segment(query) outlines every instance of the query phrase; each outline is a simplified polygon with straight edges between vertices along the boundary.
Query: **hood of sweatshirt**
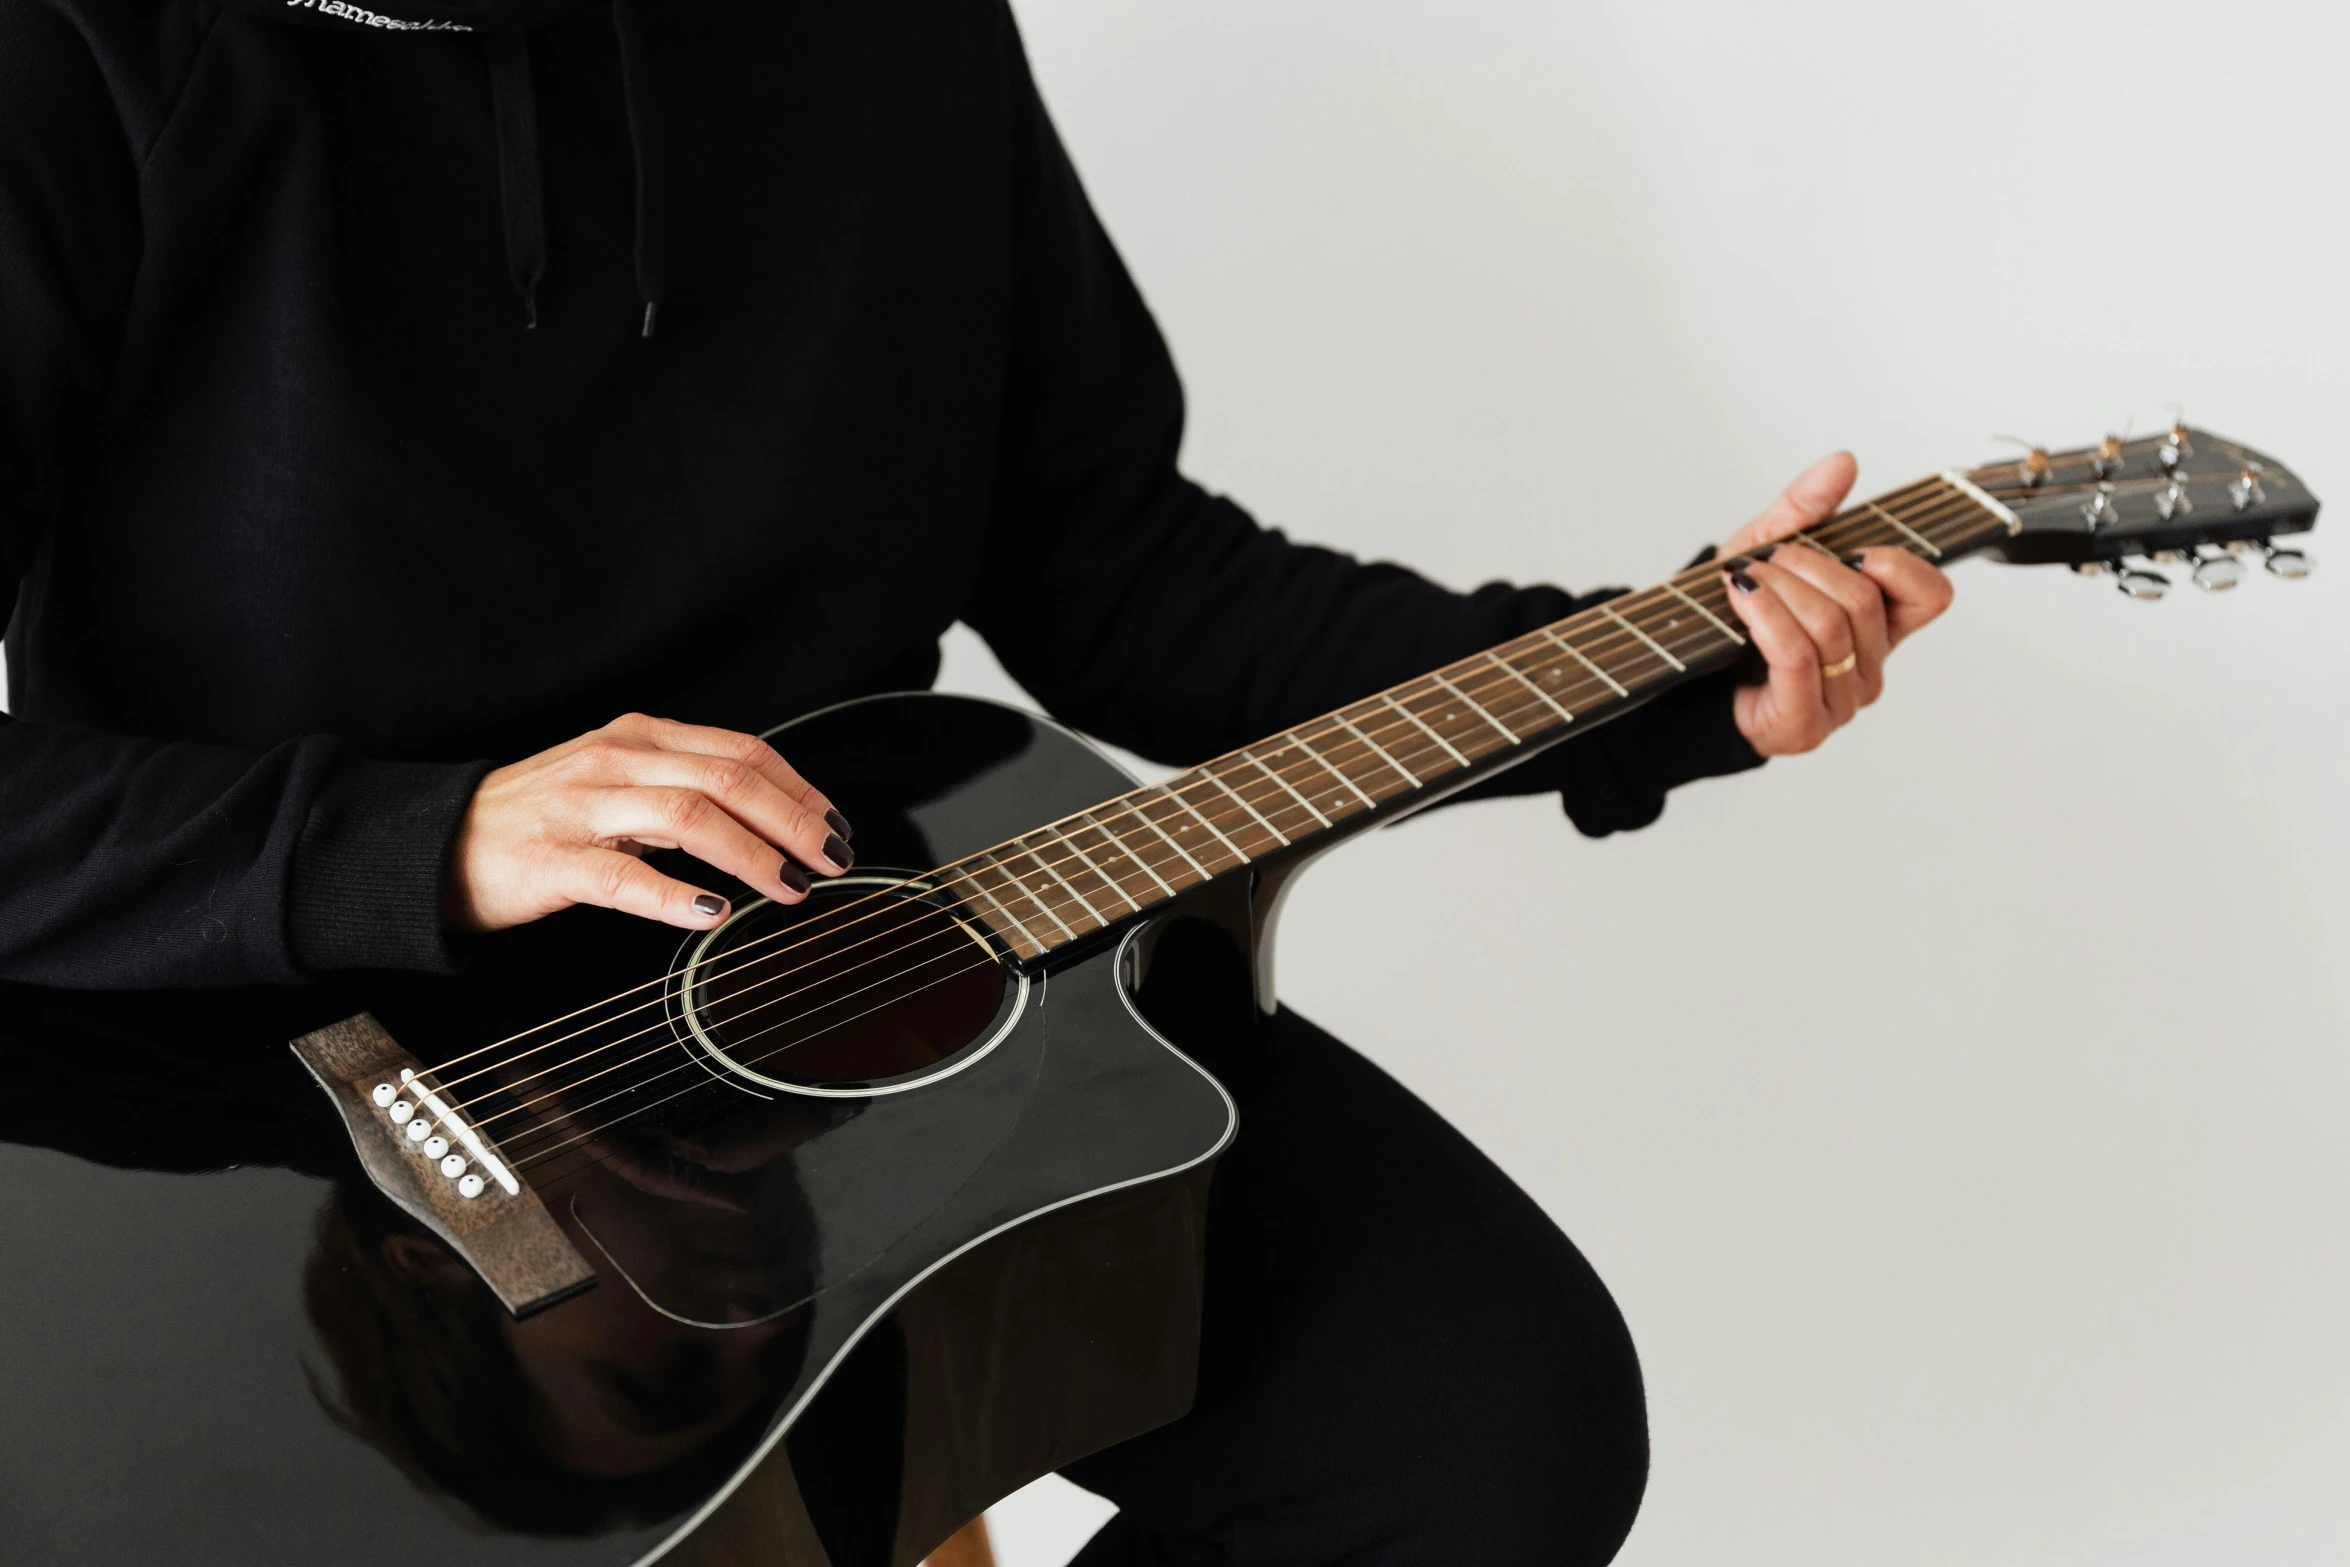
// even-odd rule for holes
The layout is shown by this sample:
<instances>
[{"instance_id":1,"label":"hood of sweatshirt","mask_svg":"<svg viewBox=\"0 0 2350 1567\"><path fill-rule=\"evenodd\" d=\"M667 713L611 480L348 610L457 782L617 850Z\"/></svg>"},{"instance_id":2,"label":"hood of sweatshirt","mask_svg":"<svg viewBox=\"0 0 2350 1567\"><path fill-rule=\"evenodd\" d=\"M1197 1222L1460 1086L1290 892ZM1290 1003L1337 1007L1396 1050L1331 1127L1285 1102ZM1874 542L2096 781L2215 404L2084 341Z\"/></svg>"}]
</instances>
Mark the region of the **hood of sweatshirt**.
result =
<instances>
[{"instance_id":1,"label":"hood of sweatshirt","mask_svg":"<svg viewBox=\"0 0 2350 1567\"><path fill-rule=\"evenodd\" d=\"M226 9L273 22L376 33L393 42L401 33L479 33L485 54L496 130L507 264L526 331L538 325L538 292L548 266L544 188L528 30L584 8L594 0L378 0L370 7L343 0L219 0ZM641 0L608 0L617 40L636 178L636 227L633 258L642 311L641 336L654 335L662 293L665 250L656 105L648 59Z\"/></svg>"}]
</instances>

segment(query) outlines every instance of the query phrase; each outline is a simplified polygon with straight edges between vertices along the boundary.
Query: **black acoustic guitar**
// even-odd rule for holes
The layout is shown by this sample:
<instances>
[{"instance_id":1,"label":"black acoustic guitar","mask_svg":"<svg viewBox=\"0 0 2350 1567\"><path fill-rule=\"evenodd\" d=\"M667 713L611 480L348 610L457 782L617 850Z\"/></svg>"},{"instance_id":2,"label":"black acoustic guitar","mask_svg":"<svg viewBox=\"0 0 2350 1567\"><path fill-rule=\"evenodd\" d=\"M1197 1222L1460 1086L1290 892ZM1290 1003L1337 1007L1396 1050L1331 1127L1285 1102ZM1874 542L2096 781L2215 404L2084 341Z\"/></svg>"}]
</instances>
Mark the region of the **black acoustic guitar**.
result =
<instances>
[{"instance_id":1,"label":"black acoustic guitar","mask_svg":"<svg viewBox=\"0 0 2350 1567\"><path fill-rule=\"evenodd\" d=\"M0 1559L37 1564L768 1564L905 1567L1019 1484L1184 1412L1193 1392L1206 1183L1236 1124L1229 1097L1181 1048L1234 1037L1271 998L1271 930L1285 888L1308 860L1742 655L1717 570L1698 567L1143 788L1072 733L1007 707L925 694L864 699L786 724L777 744L859 824L861 867L791 910L744 896L724 926L684 942L655 924L578 910L496 938L463 978L372 976L304 989L125 995L0 988ZM1901 547L1944 562L1978 551L2111 573L2134 596L2157 593L2164 558L2223 590L2255 560L2290 578L2308 563L2273 540L2312 526L2318 503L2276 463L2212 434L2183 430L1929 478L1850 508L1784 548Z\"/></svg>"}]
</instances>

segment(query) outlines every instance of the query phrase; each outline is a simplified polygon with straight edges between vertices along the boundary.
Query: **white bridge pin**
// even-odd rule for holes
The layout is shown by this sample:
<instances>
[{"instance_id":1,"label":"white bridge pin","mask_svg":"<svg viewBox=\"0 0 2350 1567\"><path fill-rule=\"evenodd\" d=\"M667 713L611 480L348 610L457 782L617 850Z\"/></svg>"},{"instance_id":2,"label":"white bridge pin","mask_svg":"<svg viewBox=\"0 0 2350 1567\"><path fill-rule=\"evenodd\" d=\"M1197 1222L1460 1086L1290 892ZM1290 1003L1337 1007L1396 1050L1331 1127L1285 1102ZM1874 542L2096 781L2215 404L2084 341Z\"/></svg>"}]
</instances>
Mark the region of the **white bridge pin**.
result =
<instances>
[{"instance_id":1,"label":"white bridge pin","mask_svg":"<svg viewBox=\"0 0 2350 1567\"><path fill-rule=\"evenodd\" d=\"M448 1152L449 1146L447 1139L436 1134L426 1139L422 1149L428 1158L439 1159Z\"/></svg>"},{"instance_id":2,"label":"white bridge pin","mask_svg":"<svg viewBox=\"0 0 2350 1567\"><path fill-rule=\"evenodd\" d=\"M405 1129L406 1135L411 1141L422 1142L431 1135L432 1127L431 1122L419 1117L409 1121Z\"/></svg>"},{"instance_id":3,"label":"white bridge pin","mask_svg":"<svg viewBox=\"0 0 2350 1567\"><path fill-rule=\"evenodd\" d=\"M388 1118L395 1125L402 1125L410 1121L416 1112L414 1106L405 1100L395 1100L388 1108Z\"/></svg>"},{"instance_id":4,"label":"white bridge pin","mask_svg":"<svg viewBox=\"0 0 2350 1567\"><path fill-rule=\"evenodd\" d=\"M444 1177L455 1178L464 1173L466 1162L463 1156L451 1153L441 1158L439 1168Z\"/></svg>"},{"instance_id":5,"label":"white bridge pin","mask_svg":"<svg viewBox=\"0 0 2350 1567\"><path fill-rule=\"evenodd\" d=\"M373 1102L379 1107L388 1108L398 1096L398 1090L391 1083L380 1083L372 1091Z\"/></svg>"},{"instance_id":6,"label":"white bridge pin","mask_svg":"<svg viewBox=\"0 0 2350 1567\"><path fill-rule=\"evenodd\" d=\"M467 1173L458 1181L457 1189L461 1197L469 1199L477 1197L483 1191L485 1183L480 1175L475 1173Z\"/></svg>"}]
</instances>

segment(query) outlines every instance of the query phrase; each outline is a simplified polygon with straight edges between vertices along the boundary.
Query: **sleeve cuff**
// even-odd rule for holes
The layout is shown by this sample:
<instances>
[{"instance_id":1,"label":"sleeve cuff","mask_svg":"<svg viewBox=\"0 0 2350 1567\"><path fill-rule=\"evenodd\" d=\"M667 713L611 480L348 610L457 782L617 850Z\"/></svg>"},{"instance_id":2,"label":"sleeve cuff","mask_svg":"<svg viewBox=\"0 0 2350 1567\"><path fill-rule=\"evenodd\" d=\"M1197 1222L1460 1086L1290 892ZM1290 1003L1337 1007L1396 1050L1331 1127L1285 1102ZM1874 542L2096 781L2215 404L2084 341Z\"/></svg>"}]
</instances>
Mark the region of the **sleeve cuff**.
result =
<instances>
[{"instance_id":1,"label":"sleeve cuff","mask_svg":"<svg viewBox=\"0 0 2350 1567\"><path fill-rule=\"evenodd\" d=\"M1565 812L1579 831L1592 838L1648 826L1661 816L1668 791L1701 778L1725 776L1760 767L1764 762L1736 726L1733 702L1737 681L1734 671L1722 671L1689 681L1581 743L1570 741L1561 746L1572 769L1562 788Z\"/></svg>"},{"instance_id":2,"label":"sleeve cuff","mask_svg":"<svg viewBox=\"0 0 2350 1567\"><path fill-rule=\"evenodd\" d=\"M312 804L291 860L287 894L288 943L296 962L309 974L365 967L452 973L457 967L443 931L442 909L450 848L475 788L494 763L424 764L356 759L339 768Z\"/></svg>"},{"instance_id":3,"label":"sleeve cuff","mask_svg":"<svg viewBox=\"0 0 2350 1567\"><path fill-rule=\"evenodd\" d=\"M1582 834L1595 838L1645 827L1661 817L1668 792L1688 782L1750 770L1764 763L1736 727L1733 705L1737 676L1735 669L1698 677L1585 737L1567 739L1544 754L1455 797L1458 801L1558 792L1567 816Z\"/></svg>"}]
</instances>

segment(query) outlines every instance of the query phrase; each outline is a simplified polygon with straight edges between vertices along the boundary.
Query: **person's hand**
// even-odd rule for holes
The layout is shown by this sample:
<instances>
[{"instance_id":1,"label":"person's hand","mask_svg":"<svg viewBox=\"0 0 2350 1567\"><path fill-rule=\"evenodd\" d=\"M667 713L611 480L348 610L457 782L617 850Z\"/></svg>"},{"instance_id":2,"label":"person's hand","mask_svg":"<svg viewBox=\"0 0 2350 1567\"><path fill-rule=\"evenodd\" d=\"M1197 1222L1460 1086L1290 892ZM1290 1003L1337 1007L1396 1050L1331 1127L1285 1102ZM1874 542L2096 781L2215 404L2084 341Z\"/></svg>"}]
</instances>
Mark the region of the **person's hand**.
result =
<instances>
[{"instance_id":1,"label":"person's hand","mask_svg":"<svg viewBox=\"0 0 2350 1567\"><path fill-rule=\"evenodd\" d=\"M1734 697L1735 722L1751 746L1764 757L1812 750L1882 693L1884 660L1893 647L1941 614L1952 600L1951 582L1938 568L1898 547L1870 548L1836 560L1809 546L1776 547L1775 541L1825 520L1842 504L1858 473L1851 454L1839 451L1815 463L1723 547L1720 564L1730 581L1729 599L1767 665L1767 682L1739 688Z\"/></svg>"},{"instance_id":2,"label":"person's hand","mask_svg":"<svg viewBox=\"0 0 2350 1567\"><path fill-rule=\"evenodd\" d=\"M484 932L526 923L574 904L600 905L688 929L710 928L726 917L727 900L656 871L640 858L649 849L682 849L782 903L805 899L811 884L802 866L837 875L853 864L850 824L766 743L740 733L629 714L587 735L488 774L477 789L455 840L445 903L445 922L454 929Z\"/></svg>"}]
</instances>

